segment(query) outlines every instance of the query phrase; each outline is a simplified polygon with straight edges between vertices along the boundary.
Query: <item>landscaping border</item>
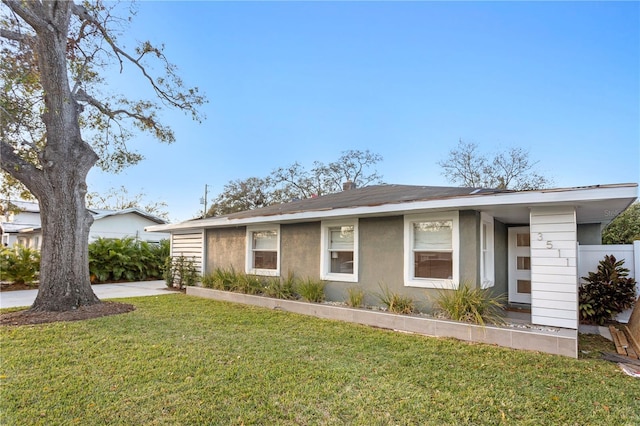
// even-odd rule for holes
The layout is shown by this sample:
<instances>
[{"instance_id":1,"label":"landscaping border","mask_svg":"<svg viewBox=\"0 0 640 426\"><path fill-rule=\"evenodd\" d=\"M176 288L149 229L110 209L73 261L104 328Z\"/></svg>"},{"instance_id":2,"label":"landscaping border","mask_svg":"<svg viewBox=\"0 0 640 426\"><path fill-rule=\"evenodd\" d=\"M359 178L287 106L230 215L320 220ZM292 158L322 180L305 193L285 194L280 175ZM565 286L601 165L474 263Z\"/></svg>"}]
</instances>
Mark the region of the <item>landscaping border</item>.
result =
<instances>
[{"instance_id":1,"label":"landscaping border","mask_svg":"<svg viewBox=\"0 0 640 426\"><path fill-rule=\"evenodd\" d=\"M186 294L211 299L281 310L326 319L336 320L435 337L450 337L471 342L490 344L516 349L536 351L576 358L578 357L578 330L560 329L552 331L491 326L485 326L438 319L396 314L380 311L272 298L190 286L186 290Z\"/></svg>"}]
</instances>

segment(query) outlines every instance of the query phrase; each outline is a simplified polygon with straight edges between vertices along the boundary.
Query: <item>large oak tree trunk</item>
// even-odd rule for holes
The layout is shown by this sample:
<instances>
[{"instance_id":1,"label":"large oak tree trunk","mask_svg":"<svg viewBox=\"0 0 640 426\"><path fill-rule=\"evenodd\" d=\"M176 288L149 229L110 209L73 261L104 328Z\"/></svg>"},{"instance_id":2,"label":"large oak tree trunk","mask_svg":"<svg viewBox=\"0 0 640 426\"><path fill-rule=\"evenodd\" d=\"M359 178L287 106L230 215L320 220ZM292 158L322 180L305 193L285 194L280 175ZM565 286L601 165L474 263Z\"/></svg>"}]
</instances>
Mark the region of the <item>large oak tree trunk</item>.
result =
<instances>
[{"instance_id":1,"label":"large oak tree trunk","mask_svg":"<svg viewBox=\"0 0 640 426\"><path fill-rule=\"evenodd\" d=\"M66 184L68 188L60 194L54 193L40 200L43 237L41 255L40 285L37 297L31 310L64 311L75 309L80 306L94 304L100 302L92 290L89 275L88 252L88 237L93 218L86 208L84 198L86 190L83 190L84 183Z\"/></svg>"}]
</instances>

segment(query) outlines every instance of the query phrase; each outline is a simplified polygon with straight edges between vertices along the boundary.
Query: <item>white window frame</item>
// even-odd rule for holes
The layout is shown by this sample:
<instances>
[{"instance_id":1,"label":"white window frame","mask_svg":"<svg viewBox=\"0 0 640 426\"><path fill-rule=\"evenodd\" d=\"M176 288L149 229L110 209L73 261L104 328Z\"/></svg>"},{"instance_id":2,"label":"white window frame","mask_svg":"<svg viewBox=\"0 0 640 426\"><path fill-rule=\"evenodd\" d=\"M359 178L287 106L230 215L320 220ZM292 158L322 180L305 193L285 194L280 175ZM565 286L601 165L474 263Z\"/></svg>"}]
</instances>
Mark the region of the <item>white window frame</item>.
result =
<instances>
[{"instance_id":1,"label":"white window frame","mask_svg":"<svg viewBox=\"0 0 640 426\"><path fill-rule=\"evenodd\" d=\"M495 267L494 263L495 259L494 230L494 217L488 214L481 212L480 231L480 272L481 288L484 289L492 287L495 285Z\"/></svg>"},{"instance_id":2,"label":"white window frame","mask_svg":"<svg viewBox=\"0 0 640 426\"><path fill-rule=\"evenodd\" d=\"M459 281L459 211L446 211L448 212L428 213L424 214L404 215L404 285L408 287L433 288L444 289L457 289ZM414 270L414 256L413 243L414 237L413 224L418 222L441 221L452 221L452 279L424 278L415 277Z\"/></svg>"},{"instance_id":3,"label":"white window frame","mask_svg":"<svg viewBox=\"0 0 640 426\"><path fill-rule=\"evenodd\" d=\"M276 225L252 226L247 226L246 231L246 243L245 266L245 272L252 275L273 276L280 276L281 254L281 247L280 240L281 242L280 225ZM253 246L253 233L258 232L263 232L266 231L276 231L276 238L277 242L276 249L277 256L276 269L259 269L254 267Z\"/></svg>"},{"instance_id":4,"label":"white window frame","mask_svg":"<svg viewBox=\"0 0 640 426\"><path fill-rule=\"evenodd\" d=\"M358 282L359 248L359 244L358 219L351 220L331 221L321 221L321 243L320 266L320 275L322 280L348 282ZM330 236L330 229L341 226L353 226L354 230L353 265L353 274L337 273L330 272L331 268Z\"/></svg>"}]
</instances>

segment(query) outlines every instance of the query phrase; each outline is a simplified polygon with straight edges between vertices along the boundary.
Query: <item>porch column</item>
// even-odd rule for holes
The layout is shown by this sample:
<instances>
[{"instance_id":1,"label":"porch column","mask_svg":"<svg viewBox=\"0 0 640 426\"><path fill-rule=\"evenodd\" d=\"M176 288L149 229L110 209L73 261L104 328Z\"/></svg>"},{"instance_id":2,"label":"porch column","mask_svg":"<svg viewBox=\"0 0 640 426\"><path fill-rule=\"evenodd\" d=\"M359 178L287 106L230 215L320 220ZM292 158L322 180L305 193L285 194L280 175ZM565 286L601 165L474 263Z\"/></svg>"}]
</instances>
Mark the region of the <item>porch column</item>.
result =
<instances>
[{"instance_id":1,"label":"porch column","mask_svg":"<svg viewBox=\"0 0 640 426\"><path fill-rule=\"evenodd\" d=\"M578 300L577 251L577 234L576 213L574 207L533 207L530 213L531 251L531 320L533 324L553 326L576 329L579 323Z\"/></svg>"}]
</instances>

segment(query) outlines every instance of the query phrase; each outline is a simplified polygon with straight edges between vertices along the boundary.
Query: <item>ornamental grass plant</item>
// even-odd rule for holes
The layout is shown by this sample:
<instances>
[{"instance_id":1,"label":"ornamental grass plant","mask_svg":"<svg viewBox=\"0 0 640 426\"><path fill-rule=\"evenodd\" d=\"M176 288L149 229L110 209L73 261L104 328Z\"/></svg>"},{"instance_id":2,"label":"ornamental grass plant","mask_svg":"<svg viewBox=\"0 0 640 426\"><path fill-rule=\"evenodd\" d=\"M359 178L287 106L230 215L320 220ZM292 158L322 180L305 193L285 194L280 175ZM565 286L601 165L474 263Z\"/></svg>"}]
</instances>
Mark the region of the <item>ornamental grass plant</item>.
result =
<instances>
[{"instance_id":1,"label":"ornamental grass plant","mask_svg":"<svg viewBox=\"0 0 640 426\"><path fill-rule=\"evenodd\" d=\"M438 314L455 321L459 321L482 325L489 323L498 325L504 323L504 311L503 307L506 300L504 295L494 295L490 289L484 289L473 287L467 283L461 283L456 290L439 290L434 303Z\"/></svg>"}]
</instances>

